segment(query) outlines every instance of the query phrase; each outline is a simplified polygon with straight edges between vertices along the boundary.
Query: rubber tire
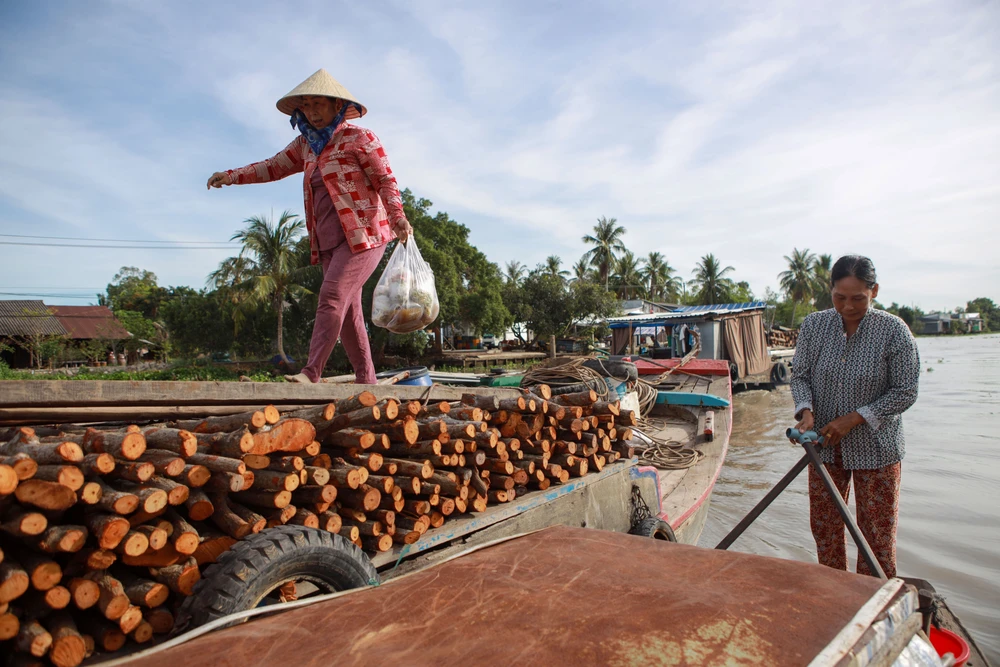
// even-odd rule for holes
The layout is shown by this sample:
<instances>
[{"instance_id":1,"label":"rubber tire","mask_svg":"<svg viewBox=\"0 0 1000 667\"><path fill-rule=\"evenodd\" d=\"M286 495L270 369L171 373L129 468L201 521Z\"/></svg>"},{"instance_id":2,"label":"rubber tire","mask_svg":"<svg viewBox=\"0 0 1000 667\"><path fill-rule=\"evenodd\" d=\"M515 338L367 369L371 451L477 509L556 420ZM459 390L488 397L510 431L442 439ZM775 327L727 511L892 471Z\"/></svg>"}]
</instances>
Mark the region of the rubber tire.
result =
<instances>
[{"instance_id":1,"label":"rubber tire","mask_svg":"<svg viewBox=\"0 0 1000 667\"><path fill-rule=\"evenodd\" d=\"M613 376L615 379L633 382L638 378L638 373L636 365L630 362L602 360L598 359L592 359L584 362L583 366L593 370L603 377L608 377Z\"/></svg>"},{"instance_id":2,"label":"rubber tire","mask_svg":"<svg viewBox=\"0 0 1000 667\"><path fill-rule=\"evenodd\" d=\"M784 363L778 362L772 366L771 373L771 379L774 384L788 384L790 375L788 367Z\"/></svg>"},{"instance_id":3,"label":"rubber tire","mask_svg":"<svg viewBox=\"0 0 1000 667\"><path fill-rule=\"evenodd\" d=\"M735 362L730 362L729 367L729 371L731 382L735 384L739 381L739 368Z\"/></svg>"},{"instance_id":4,"label":"rubber tire","mask_svg":"<svg viewBox=\"0 0 1000 667\"><path fill-rule=\"evenodd\" d=\"M378 572L363 551L341 536L324 531L295 525L284 525L271 528L238 542L205 571L205 576L196 584L193 594L184 600L178 614L178 624L184 632L230 614L252 608L264 595L278 584L291 578L307 576L316 578L339 591L379 584Z\"/></svg>"},{"instance_id":5,"label":"rubber tire","mask_svg":"<svg viewBox=\"0 0 1000 667\"><path fill-rule=\"evenodd\" d=\"M677 542L676 537L670 525L665 521L657 517L649 517L641 521L630 529L629 533L634 535L672 542Z\"/></svg>"}]
</instances>

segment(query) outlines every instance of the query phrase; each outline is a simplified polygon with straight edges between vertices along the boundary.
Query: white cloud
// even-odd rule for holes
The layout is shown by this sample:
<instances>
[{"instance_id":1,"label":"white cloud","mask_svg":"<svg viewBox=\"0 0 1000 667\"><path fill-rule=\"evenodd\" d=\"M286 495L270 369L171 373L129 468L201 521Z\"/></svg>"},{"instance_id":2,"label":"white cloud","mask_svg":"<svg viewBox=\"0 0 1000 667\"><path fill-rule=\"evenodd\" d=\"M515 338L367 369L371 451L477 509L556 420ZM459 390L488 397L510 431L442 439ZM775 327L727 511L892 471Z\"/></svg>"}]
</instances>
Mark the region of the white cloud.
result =
<instances>
[{"instance_id":1,"label":"white cloud","mask_svg":"<svg viewBox=\"0 0 1000 667\"><path fill-rule=\"evenodd\" d=\"M236 15L219 6L112 4L86 18L68 14L46 34L42 24L3 38L23 55L0 79L8 92L0 100L0 228L20 226L17 210L37 215L39 233L61 226L154 234L161 238L226 238L243 218L270 208L302 210L297 178L278 184L205 193L201 186L210 171L270 156L295 135L273 105L277 98L318 67L325 66L370 108L366 123L382 137L401 183L472 228L472 240L500 265L513 258L531 264L557 253L569 265L585 250L579 239L601 215L617 217L628 229L627 244L640 255L658 249L686 277L699 257L712 251L762 294L794 246L828 253L865 252L877 260L885 299L944 309L985 293L1000 301L1000 275L991 254L980 250L1000 216L1000 15L995 6L932 2L874 6L864 3L668 7L652 2L631 11L589 2L570 13L538 2L463 7L431 2L373 6L304 2L293 13L280 6L250 3ZM181 269L153 257L165 282L200 284L211 262L195 258ZM121 103L121 118L109 119L107 98L80 85L88 80L110 89L138 82ZM105 282L121 264L110 258L96 284ZM55 94L46 82L63 76L67 90ZM3 267L0 284L16 283L16 275Z\"/></svg>"}]
</instances>

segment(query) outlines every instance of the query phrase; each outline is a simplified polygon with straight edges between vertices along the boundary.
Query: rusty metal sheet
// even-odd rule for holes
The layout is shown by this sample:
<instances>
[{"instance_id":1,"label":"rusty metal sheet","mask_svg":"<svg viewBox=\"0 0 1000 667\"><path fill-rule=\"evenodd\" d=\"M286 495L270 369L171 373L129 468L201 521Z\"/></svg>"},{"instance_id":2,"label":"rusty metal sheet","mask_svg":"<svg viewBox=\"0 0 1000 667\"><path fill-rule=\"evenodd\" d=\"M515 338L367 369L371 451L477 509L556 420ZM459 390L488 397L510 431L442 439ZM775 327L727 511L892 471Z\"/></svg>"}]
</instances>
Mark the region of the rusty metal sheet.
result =
<instances>
[{"instance_id":1,"label":"rusty metal sheet","mask_svg":"<svg viewBox=\"0 0 1000 667\"><path fill-rule=\"evenodd\" d=\"M657 665L807 665L882 585L879 580L805 563L700 548L615 533L558 526L487 548L380 586L209 634L177 647L128 663L145 667L225 667L229 665L389 665L560 664Z\"/></svg>"}]
</instances>

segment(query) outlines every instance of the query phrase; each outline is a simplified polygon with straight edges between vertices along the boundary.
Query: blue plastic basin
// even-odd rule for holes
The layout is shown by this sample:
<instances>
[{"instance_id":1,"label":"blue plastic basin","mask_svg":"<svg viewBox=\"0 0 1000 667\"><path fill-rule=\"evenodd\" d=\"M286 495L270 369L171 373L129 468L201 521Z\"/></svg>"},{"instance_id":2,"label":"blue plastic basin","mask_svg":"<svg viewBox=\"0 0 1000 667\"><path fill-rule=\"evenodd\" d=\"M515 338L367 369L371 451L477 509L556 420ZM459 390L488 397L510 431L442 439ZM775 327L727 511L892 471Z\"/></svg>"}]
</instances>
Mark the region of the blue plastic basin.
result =
<instances>
[{"instance_id":1,"label":"blue plastic basin","mask_svg":"<svg viewBox=\"0 0 1000 667\"><path fill-rule=\"evenodd\" d=\"M422 366L412 367L389 370L377 373L376 378L379 380L390 378L404 371L409 371L409 377L396 383L399 385L424 386L429 386L433 384L427 368Z\"/></svg>"}]
</instances>

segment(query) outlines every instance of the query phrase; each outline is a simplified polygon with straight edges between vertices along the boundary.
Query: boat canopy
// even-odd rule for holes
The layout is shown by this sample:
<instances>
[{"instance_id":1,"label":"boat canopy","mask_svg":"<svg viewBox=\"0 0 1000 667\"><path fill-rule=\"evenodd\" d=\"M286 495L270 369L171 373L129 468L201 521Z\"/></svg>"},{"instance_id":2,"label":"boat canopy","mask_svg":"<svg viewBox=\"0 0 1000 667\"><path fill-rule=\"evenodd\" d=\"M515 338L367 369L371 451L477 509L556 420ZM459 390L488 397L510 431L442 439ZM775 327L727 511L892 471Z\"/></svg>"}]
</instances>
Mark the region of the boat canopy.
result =
<instances>
[{"instance_id":1,"label":"boat canopy","mask_svg":"<svg viewBox=\"0 0 1000 667\"><path fill-rule=\"evenodd\" d=\"M766 309L768 304L762 300L753 302L689 306L681 306L670 312L652 313L611 317L606 319L611 329L626 328L640 326L650 327L671 325L680 321L688 321L706 319L714 319L720 316L733 315L741 313Z\"/></svg>"}]
</instances>

